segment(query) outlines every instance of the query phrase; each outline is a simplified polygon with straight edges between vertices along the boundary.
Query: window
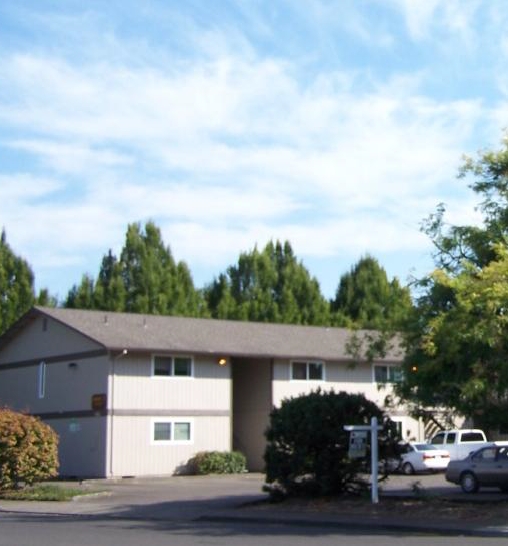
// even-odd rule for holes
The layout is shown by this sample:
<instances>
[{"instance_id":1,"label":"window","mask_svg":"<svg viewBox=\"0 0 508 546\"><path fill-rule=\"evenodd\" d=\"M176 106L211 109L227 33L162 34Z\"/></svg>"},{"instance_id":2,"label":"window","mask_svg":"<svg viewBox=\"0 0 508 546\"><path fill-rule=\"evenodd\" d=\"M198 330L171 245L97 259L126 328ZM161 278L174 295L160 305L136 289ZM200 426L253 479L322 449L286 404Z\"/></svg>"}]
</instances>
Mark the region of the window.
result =
<instances>
[{"instance_id":1,"label":"window","mask_svg":"<svg viewBox=\"0 0 508 546\"><path fill-rule=\"evenodd\" d=\"M193 425L191 420L186 418L180 419L169 419L161 418L152 420L151 443L156 444L171 444L192 443L192 431Z\"/></svg>"},{"instance_id":2,"label":"window","mask_svg":"<svg viewBox=\"0 0 508 546\"><path fill-rule=\"evenodd\" d=\"M376 365L374 368L374 378L375 382L380 383L397 383L401 382L402 378L402 369L397 366L385 366Z\"/></svg>"},{"instance_id":3,"label":"window","mask_svg":"<svg viewBox=\"0 0 508 546\"><path fill-rule=\"evenodd\" d=\"M45 397L46 375L46 364L43 360L39 363L38 374L37 385L38 391L38 395L39 399L41 399Z\"/></svg>"},{"instance_id":4,"label":"window","mask_svg":"<svg viewBox=\"0 0 508 546\"><path fill-rule=\"evenodd\" d=\"M162 377L192 377L193 373L193 362L191 357L178 357L163 355L155 355L152 359L152 371L153 376Z\"/></svg>"},{"instance_id":5,"label":"window","mask_svg":"<svg viewBox=\"0 0 508 546\"><path fill-rule=\"evenodd\" d=\"M433 438L431 442L435 445L440 445L444 444L445 433L437 433Z\"/></svg>"},{"instance_id":6,"label":"window","mask_svg":"<svg viewBox=\"0 0 508 546\"><path fill-rule=\"evenodd\" d=\"M469 432L467 433L463 433L461 437L461 441L464 442L482 442L486 440L481 432Z\"/></svg>"},{"instance_id":7,"label":"window","mask_svg":"<svg viewBox=\"0 0 508 546\"><path fill-rule=\"evenodd\" d=\"M295 361L291 363L291 379L296 380L315 380L319 381L324 380L324 365L322 362L310 361Z\"/></svg>"},{"instance_id":8,"label":"window","mask_svg":"<svg viewBox=\"0 0 508 546\"><path fill-rule=\"evenodd\" d=\"M448 433L446 440L446 444L454 444L455 442L456 437L456 433Z\"/></svg>"}]
</instances>

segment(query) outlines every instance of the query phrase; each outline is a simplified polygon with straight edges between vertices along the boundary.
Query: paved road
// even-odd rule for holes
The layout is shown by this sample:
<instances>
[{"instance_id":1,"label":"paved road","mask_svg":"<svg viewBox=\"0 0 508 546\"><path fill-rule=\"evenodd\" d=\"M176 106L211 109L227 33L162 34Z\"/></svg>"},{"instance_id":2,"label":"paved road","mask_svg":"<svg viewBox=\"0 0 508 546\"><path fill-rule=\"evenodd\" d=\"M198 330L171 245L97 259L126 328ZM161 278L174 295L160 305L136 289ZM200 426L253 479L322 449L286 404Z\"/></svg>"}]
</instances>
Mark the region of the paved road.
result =
<instances>
[{"instance_id":1,"label":"paved road","mask_svg":"<svg viewBox=\"0 0 508 546\"><path fill-rule=\"evenodd\" d=\"M253 544L301 544L295 537L312 537L317 546L338 541L337 537L347 536L347 542L340 540L341 544L371 544L370 537L376 537L376 545L382 546L389 537L392 544L429 544L429 540L421 542L397 542L401 536L412 537L428 529L433 522L409 522L403 513L392 515L390 523L385 520L368 521L362 516L355 517L315 513L285 512L277 508L259 511L248 507L237 509L242 505L266 498L266 494L262 493L263 477L260 473L231 476L177 477L145 479L126 479L118 482L102 481L86 483L84 487L97 487L107 490L106 494L83 498L79 501L58 503L0 501L0 546L46 545L87 546L142 544L148 546L162 544L182 545L207 543L228 545L241 542L242 546ZM462 499L466 497L458 487L447 484L442 475L425 476L393 476L382 487L382 495L413 495L415 491L433 496L445 495ZM431 544L458 544L454 540L446 542L436 538L444 534L474 536L475 543L464 540L460 544L478 544L481 537L496 533L508 540L508 526L489 528L474 523L473 527L454 521L449 525L434 529ZM485 490L474 496L475 500L506 500L507 496L492 490ZM354 542L359 535L363 539Z\"/></svg>"},{"instance_id":2,"label":"paved road","mask_svg":"<svg viewBox=\"0 0 508 546\"><path fill-rule=\"evenodd\" d=\"M344 546L443 546L492 546L501 544L498 538L426 535L395 531L368 532L355 529L308 526L290 526L282 524L231 522L223 523L148 521L138 521L99 517L30 515L18 514L0 514L0 546L169 546L196 546L202 544L213 546L308 546L311 539L313 546L339 545Z\"/></svg>"}]
</instances>

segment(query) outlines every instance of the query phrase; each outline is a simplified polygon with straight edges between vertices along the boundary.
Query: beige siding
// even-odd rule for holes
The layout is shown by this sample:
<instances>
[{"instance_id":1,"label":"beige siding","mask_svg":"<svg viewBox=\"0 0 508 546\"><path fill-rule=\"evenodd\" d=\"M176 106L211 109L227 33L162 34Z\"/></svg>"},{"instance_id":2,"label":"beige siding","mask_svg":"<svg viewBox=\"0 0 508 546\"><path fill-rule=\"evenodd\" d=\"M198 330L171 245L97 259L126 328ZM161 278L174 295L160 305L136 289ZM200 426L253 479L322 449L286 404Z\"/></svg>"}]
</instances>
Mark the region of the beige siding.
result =
<instances>
[{"instance_id":1,"label":"beige siding","mask_svg":"<svg viewBox=\"0 0 508 546\"><path fill-rule=\"evenodd\" d=\"M75 366L69 367L69 362L46 363L44 398L39 398L38 386L39 380L39 365L0 370L0 403L16 409L37 413L91 410L91 398L93 394L107 393L108 379L108 362L106 357L92 358L72 361Z\"/></svg>"},{"instance_id":2,"label":"beige siding","mask_svg":"<svg viewBox=\"0 0 508 546\"><path fill-rule=\"evenodd\" d=\"M49 358L56 355L70 354L96 350L101 348L101 346L75 331L50 318L38 317L18 334L0 353L0 364L35 359Z\"/></svg>"},{"instance_id":3,"label":"beige siding","mask_svg":"<svg viewBox=\"0 0 508 546\"><path fill-rule=\"evenodd\" d=\"M231 447L230 442L231 434L230 421L229 417L191 417L194 428L194 438L192 444L176 445L154 445L151 441L152 419L155 415L151 417L144 416L114 417L113 427L113 450L111 458L112 466L109 470L109 476L163 475L183 472L190 458L200 451L211 450L228 451Z\"/></svg>"},{"instance_id":4,"label":"beige siding","mask_svg":"<svg viewBox=\"0 0 508 546\"><path fill-rule=\"evenodd\" d=\"M114 392L114 407L118 410L136 410L140 409L156 411L160 409L178 410L225 411L230 411L231 403L230 365L218 366L216 358L207 358L199 357L194 359L194 377L152 377L151 372L151 355L128 355L114 360L114 378L111 382L111 388Z\"/></svg>"},{"instance_id":5,"label":"beige siding","mask_svg":"<svg viewBox=\"0 0 508 546\"><path fill-rule=\"evenodd\" d=\"M100 416L91 416L84 418L69 418L47 420L48 424L53 427L59 435L60 440L59 447L60 469L60 477L106 477L106 434L107 418Z\"/></svg>"},{"instance_id":6,"label":"beige siding","mask_svg":"<svg viewBox=\"0 0 508 546\"><path fill-rule=\"evenodd\" d=\"M376 401L378 397L377 385L372 381L372 369L370 364L364 363L358 364L354 366L350 366L344 363L330 362L325 363L325 378L321 381L310 381L292 380L290 377L290 361L276 360L274 367L274 372L273 395L274 405L278 406L284 398L294 397L314 391L320 388L324 390L346 391L352 393L362 393L370 399Z\"/></svg>"},{"instance_id":7,"label":"beige siding","mask_svg":"<svg viewBox=\"0 0 508 546\"><path fill-rule=\"evenodd\" d=\"M306 394L319 388L328 391L332 389L337 392L342 391L353 393L360 393L364 395L370 400L376 403L380 408L385 409L392 419L399 422L403 439L421 441L425 440L422 424L408 415L405 407L401 406L395 410L384 408L386 397L394 392L391 384L379 384L374 381L373 365L369 363L360 363L350 366L344 363L332 362L325 362L325 381L295 381L290 379L290 362L286 360L276 360L274 366L273 397L274 405L279 406L283 399Z\"/></svg>"}]
</instances>

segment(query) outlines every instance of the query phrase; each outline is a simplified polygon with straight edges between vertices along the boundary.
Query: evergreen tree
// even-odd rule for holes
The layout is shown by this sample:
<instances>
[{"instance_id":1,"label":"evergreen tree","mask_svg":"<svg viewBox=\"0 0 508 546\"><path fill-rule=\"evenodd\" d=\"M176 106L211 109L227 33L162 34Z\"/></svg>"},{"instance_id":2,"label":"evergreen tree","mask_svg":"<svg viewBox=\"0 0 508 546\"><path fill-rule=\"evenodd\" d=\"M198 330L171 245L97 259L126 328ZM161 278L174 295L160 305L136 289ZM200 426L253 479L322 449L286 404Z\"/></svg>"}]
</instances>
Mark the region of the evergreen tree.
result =
<instances>
[{"instance_id":1,"label":"evergreen tree","mask_svg":"<svg viewBox=\"0 0 508 546\"><path fill-rule=\"evenodd\" d=\"M32 306L34 302L34 277L31 269L28 263L23 259L15 254L7 243L5 230L1 231L0 243L0 335L8 328Z\"/></svg>"},{"instance_id":2,"label":"evergreen tree","mask_svg":"<svg viewBox=\"0 0 508 546\"><path fill-rule=\"evenodd\" d=\"M175 262L170 249L164 245L159 228L152 222L148 222L142 230L140 223L135 223L128 226L124 245L119 259L110 251L103 257L97 281L88 275L84 275L80 285L72 288L67 297L65 306L86 309L95 309L155 314L190 316L198 316L204 312L201 295L194 287L190 270L184 262Z\"/></svg>"},{"instance_id":3,"label":"evergreen tree","mask_svg":"<svg viewBox=\"0 0 508 546\"><path fill-rule=\"evenodd\" d=\"M95 286L94 280L89 274L83 274L80 285L74 285L69 292L65 301L64 306L68 308L81 309L86 309L88 310L97 308L95 304L95 292L94 294Z\"/></svg>"},{"instance_id":4,"label":"evergreen tree","mask_svg":"<svg viewBox=\"0 0 508 546\"><path fill-rule=\"evenodd\" d=\"M302 263L297 261L289 242L282 243L268 243L262 252L255 248L249 253L241 253L237 264L230 267L205 289L205 297L212 317L254 321L320 325L329 323L329 306L320 291L319 283L309 273Z\"/></svg>"},{"instance_id":5,"label":"evergreen tree","mask_svg":"<svg viewBox=\"0 0 508 546\"><path fill-rule=\"evenodd\" d=\"M376 259L370 256L365 256L350 271L341 277L335 298L331 303L331 308L338 323L350 321L354 325L361 328L374 329L395 329L401 326L402 322L407 319L412 307L409 289L402 287L396 278L389 282L385 269L381 267Z\"/></svg>"},{"instance_id":6,"label":"evergreen tree","mask_svg":"<svg viewBox=\"0 0 508 546\"><path fill-rule=\"evenodd\" d=\"M108 254L103 257L98 277L94 290L94 303L95 307L102 310L121 311L125 310L125 304L126 292L122 276L122 268L121 264L110 249Z\"/></svg>"}]
</instances>

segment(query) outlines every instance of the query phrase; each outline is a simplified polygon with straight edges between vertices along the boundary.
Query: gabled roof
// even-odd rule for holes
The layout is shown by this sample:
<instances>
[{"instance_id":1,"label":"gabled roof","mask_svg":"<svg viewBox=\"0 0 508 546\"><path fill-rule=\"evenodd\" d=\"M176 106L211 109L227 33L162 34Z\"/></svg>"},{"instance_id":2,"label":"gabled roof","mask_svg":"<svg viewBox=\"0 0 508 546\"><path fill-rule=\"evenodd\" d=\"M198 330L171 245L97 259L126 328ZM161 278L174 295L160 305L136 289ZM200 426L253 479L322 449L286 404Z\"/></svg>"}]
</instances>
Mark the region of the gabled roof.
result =
<instances>
[{"instance_id":1,"label":"gabled roof","mask_svg":"<svg viewBox=\"0 0 508 546\"><path fill-rule=\"evenodd\" d=\"M56 308L35 307L0 339L0 348L22 328L25 322L41 315L54 319L104 346L107 350L118 351L125 349L132 352L172 352L231 356L283 358L299 358L333 360L352 360L347 351L347 345L354 331L341 328L279 324L136 314ZM394 349L384 359L398 361L402 358L400 350ZM357 335L363 335L366 331L357 331Z\"/></svg>"}]
</instances>

